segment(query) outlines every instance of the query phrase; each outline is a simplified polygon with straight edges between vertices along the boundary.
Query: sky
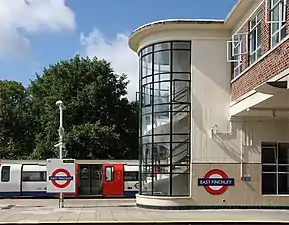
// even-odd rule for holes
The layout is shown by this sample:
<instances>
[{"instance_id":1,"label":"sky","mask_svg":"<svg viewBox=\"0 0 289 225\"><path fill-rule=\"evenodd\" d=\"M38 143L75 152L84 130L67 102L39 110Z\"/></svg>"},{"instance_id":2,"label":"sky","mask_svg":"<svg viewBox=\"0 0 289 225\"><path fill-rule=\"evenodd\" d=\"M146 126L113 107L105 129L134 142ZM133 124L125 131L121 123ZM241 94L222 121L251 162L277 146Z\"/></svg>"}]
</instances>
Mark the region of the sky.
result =
<instances>
[{"instance_id":1,"label":"sky","mask_svg":"<svg viewBox=\"0 0 289 225\"><path fill-rule=\"evenodd\" d=\"M138 57L128 46L128 39L131 32L140 26L153 21L167 19L224 19L237 0L111 0L0 0L0 79L16 80L26 86L35 78L36 73L41 75L43 68L62 60L73 58L77 54L90 57L96 57L110 61L115 72L119 74L126 73L130 82L128 89L128 99L134 100L138 85Z\"/></svg>"}]
</instances>

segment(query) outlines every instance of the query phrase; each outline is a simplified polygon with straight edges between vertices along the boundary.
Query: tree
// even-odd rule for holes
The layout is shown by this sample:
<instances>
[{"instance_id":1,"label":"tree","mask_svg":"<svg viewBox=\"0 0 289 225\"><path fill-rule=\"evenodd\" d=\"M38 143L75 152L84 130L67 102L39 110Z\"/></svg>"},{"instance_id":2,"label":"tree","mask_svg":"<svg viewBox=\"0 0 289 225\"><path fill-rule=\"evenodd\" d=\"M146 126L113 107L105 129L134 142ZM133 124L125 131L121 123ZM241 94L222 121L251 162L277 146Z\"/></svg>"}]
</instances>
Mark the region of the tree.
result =
<instances>
[{"instance_id":1,"label":"tree","mask_svg":"<svg viewBox=\"0 0 289 225\"><path fill-rule=\"evenodd\" d=\"M34 138L35 134L33 129L34 125L32 115L30 109L30 101L29 96L26 91L22 84L14 81L1 80L0 83L0 159L25 159L33 151L34 145Z\"/></svg>"},{"instance_id":2,"label":"tree","mask_svg":"<svg viewBox=\"0 0 289 225\"><path fill-rule=\"evenodd\" d=\"M59 113L55 103L58 100L62 100L66 107L64 114L64 126L66 134L65 138L67 143L68 157L77 158L86 158L97 159L116 158L121 159L136 158L138 155L137 119L135 102L131 103L125 98L127 85L126 76L115 74L110 64L104 60L81 58L77 54L73 59L66 61L61 61L44 69L42 76L37 75L36 80L32 82L28 89L31 103L30 107L35 121L34 125L37 132L35 136L35 148L33 152L30 156L32 158L43 159L58 156L58 152L53 146L58 140Z\"/></svg>"}]
</instances>

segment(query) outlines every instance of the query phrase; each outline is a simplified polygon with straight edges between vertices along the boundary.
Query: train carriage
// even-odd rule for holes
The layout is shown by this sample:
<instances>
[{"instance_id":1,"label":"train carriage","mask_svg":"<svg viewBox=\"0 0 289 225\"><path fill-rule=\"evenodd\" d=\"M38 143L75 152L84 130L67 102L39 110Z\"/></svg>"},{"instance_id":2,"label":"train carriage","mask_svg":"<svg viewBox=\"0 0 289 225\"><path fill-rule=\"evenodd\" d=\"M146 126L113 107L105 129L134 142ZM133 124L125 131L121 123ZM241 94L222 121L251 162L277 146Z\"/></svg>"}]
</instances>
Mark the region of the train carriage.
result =
<instances>
[{"instance_id":1,"label":"train carriage","mask_svg":"<svg viewBox=\"0 0 289 225\"><path fill-rule=\"evenodd\" d=\"M65 194L65 196L75 197L82 196L92 196L115 197L134 197L138 190L138 173L139 167L136 163L112 162L107 163L103 161L99 162L95 161L90 162L86 160L87 161L81 163L77 162L76 165L76 193ZM46 163L32 163L34 162L27 163L19 161L13 161L13 163L2 162L0 166L0 196L5 197L23 196L38 197L54 197L58 195L47 192L47 168Z\"/></svg>"}]
</instances>

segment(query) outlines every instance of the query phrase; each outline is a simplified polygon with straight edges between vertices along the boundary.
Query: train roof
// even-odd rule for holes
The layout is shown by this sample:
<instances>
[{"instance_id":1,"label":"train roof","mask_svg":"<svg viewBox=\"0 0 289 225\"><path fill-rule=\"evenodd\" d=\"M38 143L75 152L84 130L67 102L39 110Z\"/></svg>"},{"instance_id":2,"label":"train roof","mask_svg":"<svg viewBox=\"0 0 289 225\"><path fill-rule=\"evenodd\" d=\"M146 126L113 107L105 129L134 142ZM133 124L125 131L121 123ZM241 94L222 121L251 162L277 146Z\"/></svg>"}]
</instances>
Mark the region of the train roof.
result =
<instances>
[{"instance_id":1,"label":"train roof","mask_svg":"<svg viewBox=\"0 0 289 225\"><path fill-rule=\"evenodd\" d=\"M76 160L76 163L81 164L119 164L136 165L140 164L139 163L139 160ZM1 160L0 164L41 164L45 165L46 164L46 160Z\"/></svg>"}]
</instances>

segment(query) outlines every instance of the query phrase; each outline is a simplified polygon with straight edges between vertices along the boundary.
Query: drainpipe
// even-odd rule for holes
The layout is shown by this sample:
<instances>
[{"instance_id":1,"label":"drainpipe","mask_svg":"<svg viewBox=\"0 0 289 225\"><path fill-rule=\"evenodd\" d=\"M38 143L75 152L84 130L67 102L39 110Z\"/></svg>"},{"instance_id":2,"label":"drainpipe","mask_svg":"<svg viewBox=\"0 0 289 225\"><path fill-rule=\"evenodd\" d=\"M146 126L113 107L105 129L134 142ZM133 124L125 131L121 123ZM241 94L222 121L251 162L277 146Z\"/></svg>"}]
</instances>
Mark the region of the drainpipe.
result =
<instances>
[{"instance_id":1,"label":"drainpipe","mask_svg":"<svg viewBox=\"0 0 289 225\"><path fill-rule=\"evenodd\" d=\"M243 138L244 134L243 130L244 126L243 128L243 122L241 123L240 136L240 179L243 180Z\"/></svg>"}]
</instances>

